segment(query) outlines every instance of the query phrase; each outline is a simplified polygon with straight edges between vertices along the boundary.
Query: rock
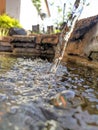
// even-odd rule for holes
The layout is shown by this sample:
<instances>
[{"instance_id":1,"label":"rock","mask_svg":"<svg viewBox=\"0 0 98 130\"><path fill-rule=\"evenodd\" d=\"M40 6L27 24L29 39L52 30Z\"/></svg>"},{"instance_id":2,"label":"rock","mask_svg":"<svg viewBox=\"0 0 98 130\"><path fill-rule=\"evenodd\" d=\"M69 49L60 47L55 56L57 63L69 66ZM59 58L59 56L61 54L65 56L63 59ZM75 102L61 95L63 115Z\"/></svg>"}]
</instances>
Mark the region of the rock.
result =
<instances>
[{"instance_id":1,"label":"rock","mask_svg":"<svg viewBox=\"0 0 98 130\"><path fill-rule=\"evenodd\" d=\"M0 45L0 52L12 52L12 50L11 46L4 46Z\"/></svg>"},{"instance_id":2,"label":"rock","mask_svg":"<svg viewBox=\"0 0 98 130\"><path fill-rule=\"evenodd\" d=\"M60 93L59 93L50 99L50 104L54 105L55 107L62 108L77 107L75 106L82 105L84 103L85 103L83 98L79 95L75 94L75 92L71 90L66 90L64 91Z\"/></svg>"},{"instance_id":3,"label":"rock","mask_svg":"<svg viewBox=\"0 0 98 130\"><path fill-rule=\"evenodd\" d=\"M52 35L54 34L50 35L43 35L42 40L41 38L41 43L45 43L43 44L47 43L51 43L53 45L57 45L59 38L58 40L58 35Z\"/></svg>"},{"instance_id":4,"label":"rock","mask_svg":"<svg viewBox=\"0 0 98 130\"><path fill-rule=\"evenodd\" d=\"M27 31L26 33L25 29L21 28L18 28L14 27L9 29L9 34L10 36L17 35L27 35Z\"/></svg>"},{"instance_id":5,"label":"rock","mask_svg":"<svg viewBox=\"0 0 98 130\"><path fill-rule=\"evenodd\" d=\"M54 120L49 120L45 122L45 126L44 130L63 130L63 129L60 124L61 123L59 123Z\"/></svg>"},{"instance_id":6,"label":"rock","mask_svg":"<svg viewBox=\"0 0 98 130\"><path fill-rule=\"evenodd\" d=\"M71 90L64 90L66 91L62 91L61 94L62 95L67 99L67 100L72 99L75 97L75 92Z\"/></svg>"},{"instance_id":7,"label":"rock","mask_svg":"<svg viewBox=\"0 0 98 130\"><path fill-rule=\"evenodd\" d=\"M57 94L57 95L52 98L51 97L50 103L55 106L58 107L66 108L67 104L67 101L73 99L75 97L75 93L73 91L69 90L66 90L62 92Z\"/></svg>"},{"instance_id":8,"label":"rock","mask_svg":"<svg viewBox=\"0 0 98 130\"><path fill-rule=\"evenodd\" d=\"M0 36L0 42L5 42L10 43L12 39L12 37L10 36Z\"/></svg>"},{"instance_id":9,"label":"rock","mask_svg":"<svg viewBox=\"0 0 98 130\"><path fill-rule=\"evenodd\" d=\"M32 54L34 56L40 56L40 51L36 49L32 48L14 48L13 50L13 54L20 54L18 55L22 54L26 54L28 55Z\"/></svg>"},{"instance_id":10,"label":"rock","mask_svg":"<svg viewBox=\"0 0 98 130\"><path fill-rule=\"evenodd\" d=\"M9 113L12 114L16 114L17 112L18 107L17 106L13 106L12 108L11 106Z\"/></svg>"},{"instance_id":11,"label":"rock","mask_svg":"<svg viewBox=\"0 0 98 130\"><path fill-rule=\"evenodd\" d=\"M89 56L87 57L90 59L94 61L97 61L98 63L98 51L94 52L91 52Z\"/></svg>"},{"instance_id":12,"label":"rock","mask_svg":"<svg viewBox=\"0 0 98 130\"><path fill-rule=\"evenodd\" d=\"M12 39L12 38L7 36L5 37L1 37L0 42L0 52L12 52L12 48L10 43Z\"/></svg>"},{"instance_id":13,"label":"rock","mask_svg":"<svg viewBox=\"0 0 98 130\"><path fill-rule=\"evenodd\" d=\"M73 31L68 43L68 45L66 49L66 53L68 54L82 56L86 58L88 58L92 50L94 53L94 51L98 51L98 30L97 32L98 28L98 15L97 15L95 16L94 16L87 18L79 20L76 24L74 31Z\"/></svg>"},{"instance_id":14,"label":"rock","mask_svg":"<svg viewBox=\"0 0 98 130\"><path fill-rule=\"evenodd\" d=\"M42 43L43 44L48 43L53 45L57 45L59 41L59 34L46 34L40 35L42 34L38 35L40 34L31 34L31 36L35 36L36 38L36 43L41 44Z\"/></svg>"},{"instance_id":15,"label":"rock","mask_svg":"<svg viewBox=\"0 0 98 130\"><path fill-rule=\"evenodd\" d=\"M41 107L40 108L41 110L43 115L44 115L47 120L51 120L52 119L56 120L57 118L57 116L55 114L48 110Z\"/></svg>"},{"instance_id":16,"label":"rock","mask_svg":"<svg viewBox=\"0 0 98 130\"><path fill-rule=\"evenodd\" d=\"M12 43L35 43L36 37L34 36L28 36L20 35L22 36L18 35L16 35L12 36L11 44Z\"/></svg>"},{"instance_id":17,"label":"rock","mask_svg":"<svg viewBox=\"0 0 98 130\"><path fill-rule=\"evenodd\" d=\"M4 101L8 99L7 95L5 94L1 94L0 92L0 101Z\"/></svg>"}]
</instances>

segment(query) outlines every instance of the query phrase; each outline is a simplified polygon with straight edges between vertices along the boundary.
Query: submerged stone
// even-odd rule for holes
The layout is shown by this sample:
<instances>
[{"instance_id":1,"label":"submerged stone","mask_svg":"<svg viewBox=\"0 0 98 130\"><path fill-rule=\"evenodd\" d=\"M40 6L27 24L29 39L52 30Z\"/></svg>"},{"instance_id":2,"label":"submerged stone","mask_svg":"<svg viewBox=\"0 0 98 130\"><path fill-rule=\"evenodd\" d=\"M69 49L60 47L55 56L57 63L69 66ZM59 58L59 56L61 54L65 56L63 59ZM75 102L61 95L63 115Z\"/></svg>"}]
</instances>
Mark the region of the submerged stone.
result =
<instances>
[{"instance_id":1,"label":"submerged stone","mask_svg":"<svg viewBox=\"0 0 98 130\"><path fill-rule=\"evenodd\" d=\"M0 94L0 101L4 101L8 99L7 95L5 94Z\"/></svg>"},{"instance_id":2,"label":"submerged stone","mask_svg":"<svg viewBox=\"0 0 98 130\"><path fill-rule=\"evenodd\" d=\"M40 59L33 59L24 57L20 58L13 57L12 63L10 62L9 57L5 57L4 60L2 55L2 64L4 61L4 68L0 68L5 70L6 66L10 65L4 74L1 69L0 76L0 103L1 119L4 119L0 123L0 130L12 130L16 129L23 130L53 130L51 129L58 130L85 130L86 127L89 130L98 130L98 126L96 126L98 123L98 104L97 100L98 94L97 89L98 83L97 85L98 79L98 72L95 73L95 71L89 68L85 68L71 64L66 64L66 66L62 66L58 68L58 71L56 75L46 73L51 64L46 60L44 61ZM57 95L61 102L59 106L53 105L52 99L56 99ZM1 100L2 96L6 98L5 100ZM9 127L8 123L13 124ZM67 68L68 73L65 72ZM81 83L81 87L79 84L77 83ZM70 88L67 91L66 88ZM73 86L78 86L74 88ZM2 116L2 111L4 113Z\"/></svg>"},{"instance_id":3,"label":"submerged stone","mask_svg":"<svg viewBox=\"0 0 98 130\"><path fill-rule=\"evenodd\" d=\"M66 90L64 91L60 93L59 93L52 98L51 97L50 103L55 106L58 107L66 108L68 100L73 99L75 97L75 93L73 91L69 90Z\"/></svg>"},{"instance_id":4,"label":"submerged stone","mask_svg":"<svg viewBox=\"0 0 98 130\"><path fill-rule=\"evenodd\" d=\"M75 96L75 92L71 90L65 90L60 93L68 100L69 99L73 99Z\"/></svg>"},{"instance_id":5,"label":"submerged stone","mask_svg":"<svg viewBox=\"0 0 98 130\"><path fill-rule=\"evenodd\" d=\"M84 103L84 99L80 96L82 95L79 95L75 94L75 92L71 90L66 90L64 91L60 93L59 93L53 97L51 98L50 103L51 104L55 106L55 107L62 108L66 108L75 107L79 105L82 105Z\"/></svg>"}]
</instances>

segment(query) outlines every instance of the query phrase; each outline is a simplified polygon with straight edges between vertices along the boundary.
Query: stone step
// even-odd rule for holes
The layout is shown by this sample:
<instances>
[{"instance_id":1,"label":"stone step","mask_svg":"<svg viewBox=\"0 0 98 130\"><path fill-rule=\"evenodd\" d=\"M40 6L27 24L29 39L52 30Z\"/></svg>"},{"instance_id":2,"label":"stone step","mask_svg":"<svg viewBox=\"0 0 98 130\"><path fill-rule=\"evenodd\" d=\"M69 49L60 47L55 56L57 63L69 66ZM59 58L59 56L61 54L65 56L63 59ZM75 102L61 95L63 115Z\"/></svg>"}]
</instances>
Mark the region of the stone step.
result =
<instances>
[{"instance_id":1,"label":"stone step","mask_svg":"<svg viewBox=\"0 0 98 130\"><path fill-rule=\"evenodd\" d=\"M33 48L14 48L13 51L14 55L16 52L16 54L19 53L26 54L26 52L29 56L29 54L36 55L40 55L42 53L38 50Z\"/></svg>"},{"instance_id":2,"label":"stone step","mask_svg":"<svg viewBox=\"0 0 98 130\"><path fill-rule=\"evenodd\" d=\"M36 37L32 36L19 35L16 35L12 36L11 44L12 43L31 43L35 42Z\"/></svg>"},{"instance_id":3,"label":"stone step","mask_svg":"<svg viewBox=\"0 0 98 130\"><path fill-rule=\"evenodd\" d=\"M5 46L10 46L12 45L8 42L4 41L0 41L0 45Z\"/></svg>"},{"instance_id":4,"label":"stone step","mask_svg":"<svg viewBox=\"0 0 98 130\"><path fill-rule=\"evenodd\" d=\"M49 43L53 45L57 45L59 41L59 34L43 34L45 35L41 34L37 35L39 34L31 34L31 36L35 36L36 37L36 41L35 39L36 43L40 44L43 43Z\"/></svg>"},{"instance_id":5,"label":"stone step","mask_svg":"<svg viewBox=\"0 0 98 130\"><path fill-rule=\"evenodd\" d=\"M11 44L10 43L12 39L12 37L10 36L0 36L0 44L2 42L6 42L7 44Z\"/></svg>"},{"instance_id":6,"label":"stone step","mask_svg":"<svg viewBox=\"0 0 98 130\"><path fill-rule=\"evenodd\" d=\"M56 35L43 35L29 36L15 35L9 38L5 38L0 41L0 49L1 53L3 51L7 52L6 51L10 52L9 51L13 53L14 54L22 54L26 55L24 54L35 56L40 56L51 55L55 55L55 49L54 49L56 46L58 42L58 39Z\"/></svg>"},{"instance_id":7,"label":"stone step","mask_svg":"<svg viewBox=\"0 0 98 130\"><path fill-rule=\"evenodd\" d=\"M3 51L6 52L12 52L12 48L10 43L5 41L0 41L0 51L3 52Z\"/></svg>"},{"instance_id":8,"label":"stone step","mask_svg":"<svg viewBox=\"0 0 98 130\"><path fill-rule=\"evenodd\" d=\"M12 50L11 46L4 46L0 45L0 52L12 52Z\"/></svg>"},{"instance_id":9,"label":"stone step","mask_svg":"<svg viewBox=\"0 0 98 130\"><path fill-rule=\"evenodd\" d=\"M24 43L16 42L18 43L14 43L10 44L14 47L12 48L20 48L18 47L23 48L35 48L36 44L37 43Z\"/></svg>"}]
</instances>

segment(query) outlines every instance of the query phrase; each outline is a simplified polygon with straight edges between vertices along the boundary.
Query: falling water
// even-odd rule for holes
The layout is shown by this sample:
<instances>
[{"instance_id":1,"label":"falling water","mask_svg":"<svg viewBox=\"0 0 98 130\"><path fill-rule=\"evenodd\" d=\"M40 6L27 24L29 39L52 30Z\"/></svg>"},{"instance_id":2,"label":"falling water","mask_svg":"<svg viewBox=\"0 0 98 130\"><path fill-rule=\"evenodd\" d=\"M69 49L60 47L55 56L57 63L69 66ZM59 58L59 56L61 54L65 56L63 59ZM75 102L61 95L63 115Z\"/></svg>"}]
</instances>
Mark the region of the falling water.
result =
<instances>
[{"instance_id":1,"label":"falling water","mask_svg":"<svg viewBox=\"0 0 98 130\"><path fill-rule=\"evenodd\" d=\"M83 10L83 8L85 4L86 0L75 0L75 2L72 10L70 14L70 17L68 17L66 24L61 33L59 39L59 43L57 47L56 54L54 61L51 67L50 68L49 72L51 72L55 73L64 55L66 47L67 47L68 41L74 28L76 22L81 14Z\"/></svg>"}]
</instances>

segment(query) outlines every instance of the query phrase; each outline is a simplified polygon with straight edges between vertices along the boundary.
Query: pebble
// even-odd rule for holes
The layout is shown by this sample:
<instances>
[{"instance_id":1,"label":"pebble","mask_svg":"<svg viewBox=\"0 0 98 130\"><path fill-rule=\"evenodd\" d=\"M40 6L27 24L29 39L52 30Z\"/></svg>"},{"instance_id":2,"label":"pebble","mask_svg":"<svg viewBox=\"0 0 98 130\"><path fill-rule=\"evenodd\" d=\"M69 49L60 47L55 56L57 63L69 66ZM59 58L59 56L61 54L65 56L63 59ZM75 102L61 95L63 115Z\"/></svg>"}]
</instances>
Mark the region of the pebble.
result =
<instances>
[{"instance_id":1,"label":"pebble","mask_svg":"<svg viewBox=\"0 0 98 130\"><path fill-rule=\"evenodd\" d=\"M67 104L68 99L69 100L72 100L75 96L75 92L71 90L66 90L62 91L62 92L57 94L53 97L51 98L50 103L55 106L57 107L66 108Z\"/></svg>"}]
</instances>

